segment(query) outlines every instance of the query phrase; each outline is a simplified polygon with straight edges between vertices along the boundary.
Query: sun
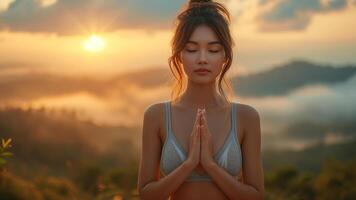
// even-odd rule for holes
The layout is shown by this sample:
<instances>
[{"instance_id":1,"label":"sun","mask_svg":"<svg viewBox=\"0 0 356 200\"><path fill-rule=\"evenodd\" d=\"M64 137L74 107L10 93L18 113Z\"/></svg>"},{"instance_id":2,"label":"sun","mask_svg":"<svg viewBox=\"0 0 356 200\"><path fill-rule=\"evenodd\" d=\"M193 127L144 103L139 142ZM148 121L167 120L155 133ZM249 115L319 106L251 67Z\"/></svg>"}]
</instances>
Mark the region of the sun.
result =
<instances>
[{"instance_id":1,"label":"sun","mask_svg":"<svg viewBox=\"0 0 356 200\"><path fill-rule=\"evenodd\" d=\"M105 40L101 37L97 35L93 34L88 39L83 42L83 47L86 51L93 52L98 52L103 51L106 45L106 44Z\"/></svg>"}]
</instances>

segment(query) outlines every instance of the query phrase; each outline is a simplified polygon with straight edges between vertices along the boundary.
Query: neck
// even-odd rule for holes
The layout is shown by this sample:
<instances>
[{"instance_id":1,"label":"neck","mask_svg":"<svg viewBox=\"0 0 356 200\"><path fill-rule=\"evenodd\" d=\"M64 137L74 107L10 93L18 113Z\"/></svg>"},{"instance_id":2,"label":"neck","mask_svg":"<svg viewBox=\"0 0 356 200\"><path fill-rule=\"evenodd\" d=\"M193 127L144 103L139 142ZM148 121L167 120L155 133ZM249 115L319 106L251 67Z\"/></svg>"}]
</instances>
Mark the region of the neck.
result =
<instances>
[{"instance_id":1,"label":"neck","mask_svg":"<svg viewBox=\"0 0 356 200\"><path fill-rule=\"evenodd\" d=\"M202 108L209 110L220 107L225 106L226 102L217 91L215 82L214 82L207 84L199 84L189 81L188 82L187 87L185 91L182 95L180 99L180 104L193 109Z\"/></svg>"}]
</instances>

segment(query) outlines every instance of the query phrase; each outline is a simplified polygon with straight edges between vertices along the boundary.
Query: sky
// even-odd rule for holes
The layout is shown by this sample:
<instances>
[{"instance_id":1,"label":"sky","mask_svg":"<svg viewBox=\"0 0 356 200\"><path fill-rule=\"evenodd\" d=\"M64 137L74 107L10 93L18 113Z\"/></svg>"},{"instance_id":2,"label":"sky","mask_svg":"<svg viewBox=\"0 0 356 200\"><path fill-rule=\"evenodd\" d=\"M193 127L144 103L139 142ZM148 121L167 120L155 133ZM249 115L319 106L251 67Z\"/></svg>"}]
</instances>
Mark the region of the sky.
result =
<instances>
[{"instance_id":1,"label":"sky","mask_svg":"<svg viewBox=\"0 0 356 200\"><path fill-rule=\"evenodd\" d=\"M75 109L84 116L100 124L115 124L142 125L142 112L150 103L168 99L171 89L168 85L152 88L140 87L134 84L111 81L106 76L116 76L122 73L153 68L169 68L167 60L170 55L170 43L175 27L175 17L187 2L186 0L8 0L0 0L0 89L8 94L0 96L0 106L9 105L24 107L50 107ZM233 64L230 73L235 74L247 74L265 70L293 60L306 60L322 65L342 66L347 65L356 65L356 0L220 0L228 9L232 17L230 28L235 43ZM349 122L355 119L355 90L356 80L355 76L344 83L331 86L319 85L309 85L287 95L258 98L235 97L234 101L252 105L260 112L263 134L267 146L274 146L284 128L293 123L305 120L320 123ZM288 147L294 146L298 148L306 144L305 141L293 144L287 141L280 143ZM335 141L334 137L340 135L330 132L328 137ZM41 75L34 75L28 72L45 72ZM137 78L145 81L145 73ZM75 75L68 78L61 75Z\"/></svg>"},{"instance_id":2,"label":"sky","mask_svg":"<svg viewBox=\"0 0 356 200\"><path fill-rule=\"evenodd\" d=\"M110 75L127 71L155 67L168 68L167 59L170 54L170 41L173 35L176 15L188 1L184 0L165 1L161 0L45 0L0 0L0 69L7 71L48 71L67 74L95 74ZM303 59L324 64L343 65L356 63L356 19L356 0L221 0L220 2L227 6L232 16L232 21L230 27L235 43L232 73L249 73L269 68L281 63L297 59ZM84 47L94 34L100 39L101 49L97 51L90 51Z\"/></svg>"}]
</instances>

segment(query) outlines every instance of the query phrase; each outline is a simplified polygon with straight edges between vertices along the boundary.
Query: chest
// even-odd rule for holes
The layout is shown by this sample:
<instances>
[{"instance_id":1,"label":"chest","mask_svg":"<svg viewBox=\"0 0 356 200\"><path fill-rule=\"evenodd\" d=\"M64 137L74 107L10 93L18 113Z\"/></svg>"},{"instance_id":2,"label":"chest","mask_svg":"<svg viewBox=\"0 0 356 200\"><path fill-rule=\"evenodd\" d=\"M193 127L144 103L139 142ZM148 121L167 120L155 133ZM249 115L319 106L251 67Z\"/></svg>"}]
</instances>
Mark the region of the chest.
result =
<instances>
[{"instance_id":1,"label":"chest","mask_svg":"<svg viewBox=\"0 0 356 200\"><path fill-rule=\"evenodd\" d=\"M208 112L205 114L208 125L208 127L212 137L213 151L217 152L219 148L223 146L226 139L232 130L233 123L235 123L235 129L236 131L231 134L236 134L238 141L242 141L242 134L243 130L240 124L241 123L238 117L233 120L231 108L220 111L212 112ZM196 112L186 111L182 111L178 109L171 109L171 132L174 136L178 143L184 148L185 152L188 152L189 144L190 140L190 136L192 132L196 116ZM167 131L166 124L169 122L164 120L169 118L164 118L160 131L160 135L162 144L164 143L167 136Z\"/></svg>"}]
</instances>

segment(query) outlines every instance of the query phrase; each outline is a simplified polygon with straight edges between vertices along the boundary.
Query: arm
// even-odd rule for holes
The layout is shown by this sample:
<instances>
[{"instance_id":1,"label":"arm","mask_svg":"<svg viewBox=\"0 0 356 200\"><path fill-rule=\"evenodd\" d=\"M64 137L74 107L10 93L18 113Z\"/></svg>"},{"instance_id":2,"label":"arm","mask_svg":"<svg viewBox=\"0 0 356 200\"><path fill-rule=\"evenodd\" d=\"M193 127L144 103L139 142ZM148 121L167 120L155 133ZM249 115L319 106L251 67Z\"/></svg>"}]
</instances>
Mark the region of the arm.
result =
<instances>
[{"instance_id":1,"label":"arm","mask_svg":"<svg viewBox=\"0 0 356 200\"><path fill-rule=\"evenodd\" d=\"M244 130L244 138L242 143L243 171L243 176L244 184L238 181L215 163L210 164L208 168L208 172L209 174L229 199L244 200L260 200L264 199L264 178L261 157L261 141L260 118L258 112L253 108L248 105L244 111L245 115L244 123L246 128Z\"/></svg>"},{"instance_id":2,"label":"arm","mask_svg":"<svg viewBox=\"0 0 356 200\"><path fill-rule=\"evenodd\" d=\"M162 114L162 109L157 104L151 106L145 111L143 123L142 147L139 172L138 179L138 190L140 199L145 200L154 199L152 200L168 199L171 193L177 190L177 189L184 181L190 174L194 168L189 161L185 161L183 164L178 167L168 175L161 179L159 179L159 169L161 150L162 145L159 136L159 129L160 121L158 120Z\"/></svg>"}]
</instances>

